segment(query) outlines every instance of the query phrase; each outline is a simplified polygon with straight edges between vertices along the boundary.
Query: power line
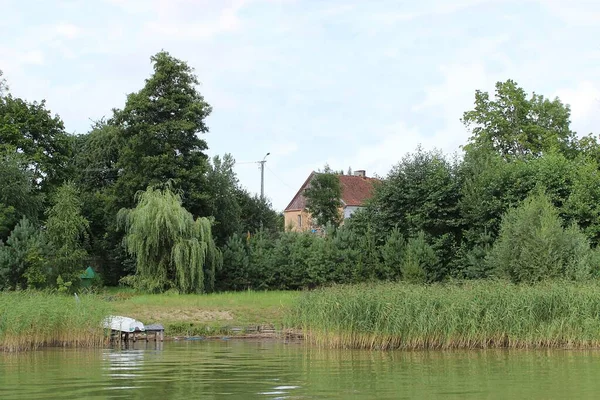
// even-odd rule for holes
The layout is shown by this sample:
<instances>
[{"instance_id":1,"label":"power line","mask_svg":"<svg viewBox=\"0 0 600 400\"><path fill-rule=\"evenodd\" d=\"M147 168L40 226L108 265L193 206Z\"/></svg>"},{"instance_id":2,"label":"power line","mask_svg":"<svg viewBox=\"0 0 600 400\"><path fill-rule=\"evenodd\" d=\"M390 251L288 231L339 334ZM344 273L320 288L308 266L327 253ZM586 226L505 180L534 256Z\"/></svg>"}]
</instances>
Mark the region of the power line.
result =
<instances>
[{"instance_id":1,"label":"power line","mask_svg":"<svg viewBox=\"0 0 600 400\"><path fill-rule=\"evenodd\" d=\"M288 184L276 174L267 166L266 165L267 171L268 169L270 173L277 178L280 182L286 186L291 189L295 189Z\"/></svg>"}]
</instances>

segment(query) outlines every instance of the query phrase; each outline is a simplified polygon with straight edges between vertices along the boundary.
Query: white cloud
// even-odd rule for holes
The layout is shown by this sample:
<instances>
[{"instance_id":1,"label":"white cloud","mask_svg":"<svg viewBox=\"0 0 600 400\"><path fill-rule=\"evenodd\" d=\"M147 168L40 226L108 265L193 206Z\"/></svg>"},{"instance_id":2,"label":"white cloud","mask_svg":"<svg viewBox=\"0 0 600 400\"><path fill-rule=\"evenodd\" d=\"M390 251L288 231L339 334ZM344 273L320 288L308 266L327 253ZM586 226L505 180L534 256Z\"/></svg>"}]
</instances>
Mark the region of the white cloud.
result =
<instances>
[{"instance_id":1,"label":"white cloud","mask_svg":"<svg viewBox=\"0 0 600 400\"><path fill-rule=\"evenodd\" d=\"M420 18L435 15L443 15L452 14L465 9L483 4L502 2L507 0L456 0L452 1L444 0L437 0L430 4L423 2L421 8L419 9L407 11L378 13L374 14L374 19L379 22L387 24L394 24L400 22L411 21ZM413 4L418 4L420 3L414 2Z\"/></svg>"},{"instance_id":2,"label":"white cloud","mask_svg":"<svg viewBox=\"0 0 600 400\"><path fill-rule=\"evenodd\" d=\"M80 32L81 32L80 28L75 25L67 23L63 23L56 25L54 29L57 34L68 39L73 39L79 36Z\"/></svg>"},{"instance_id":3,"label":"white cloud","mask_svg":"<svg viewBox=\"0 0 600 400\"><path fill-rule=\"evenodd\" d=\"M596 26L600 20L600 3L596 0L534 0L558 17L568 23L579 26L586 25Z\"/></svg>"}]
</instances>

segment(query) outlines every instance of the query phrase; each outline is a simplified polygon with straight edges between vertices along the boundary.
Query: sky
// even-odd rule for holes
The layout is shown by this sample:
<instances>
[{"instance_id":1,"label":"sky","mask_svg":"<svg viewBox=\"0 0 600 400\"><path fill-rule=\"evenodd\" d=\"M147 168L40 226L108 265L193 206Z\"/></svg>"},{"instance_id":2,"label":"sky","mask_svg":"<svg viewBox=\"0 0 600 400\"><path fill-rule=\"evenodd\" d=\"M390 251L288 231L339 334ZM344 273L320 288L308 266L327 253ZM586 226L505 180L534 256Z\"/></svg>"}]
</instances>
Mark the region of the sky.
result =
<instances>
[{"instance_id":1,"label":"sky","mask_svg":"<svg viewBox=\"0 0 600 400\"><path fill-rule=\"evenodd\" d=\"M420 145L425 149L438 149L448 154L460 153L470 134L460 122L462 114L473 107L475 89L493 92L495 82L513 79L528 92L535 92L572 105L572 128L581 135L600 132L600 0L447 0L397 1L339 0L0 0L0 65L13 95L32 101L46 99L48 108L62 118L69 133L88 133L92 121L110 115L113 108L123 108L127 94L141 89L152 70L150 56L164 49L193 67L201 83L199 90L214 110L207 120L210 132L204 136L211 156L229 153L237 160L236 170L241 184L253 193L260 193L260 171L257 163L268 151L265 173L265 193L277 210L283 210L310 173L328 164L335 169L365 169L368 176L385 176L394 165Z\"/></svg>"}]
</instances>

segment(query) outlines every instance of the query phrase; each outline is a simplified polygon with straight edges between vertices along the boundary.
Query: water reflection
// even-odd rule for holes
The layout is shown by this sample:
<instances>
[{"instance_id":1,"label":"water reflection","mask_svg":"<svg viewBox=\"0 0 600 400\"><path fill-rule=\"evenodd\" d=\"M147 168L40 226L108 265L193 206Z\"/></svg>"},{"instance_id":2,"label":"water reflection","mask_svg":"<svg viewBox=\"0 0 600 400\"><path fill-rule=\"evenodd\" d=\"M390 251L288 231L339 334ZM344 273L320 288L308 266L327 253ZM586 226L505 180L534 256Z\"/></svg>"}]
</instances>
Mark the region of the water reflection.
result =
<instances>
[{"instance_id":1,"label":"water reflection","mask_svg":"<svg viewBox=\"0 0 600 400\"><path fill-rule=\"evenodd\" d=\"M133 345L100 350L49 349L35 352L15 354L0 354L0 399L102 399L125 398L141 399L250 398L274 399L321 398L393 399L400 398L594 398L600 389L598 351L513 351L499 350L475 351L408 351L386 352L323 350L301 344L286 344L275 341L248 341L230 340L174 343L138 342Z\"/></svg>"}]
</instances>

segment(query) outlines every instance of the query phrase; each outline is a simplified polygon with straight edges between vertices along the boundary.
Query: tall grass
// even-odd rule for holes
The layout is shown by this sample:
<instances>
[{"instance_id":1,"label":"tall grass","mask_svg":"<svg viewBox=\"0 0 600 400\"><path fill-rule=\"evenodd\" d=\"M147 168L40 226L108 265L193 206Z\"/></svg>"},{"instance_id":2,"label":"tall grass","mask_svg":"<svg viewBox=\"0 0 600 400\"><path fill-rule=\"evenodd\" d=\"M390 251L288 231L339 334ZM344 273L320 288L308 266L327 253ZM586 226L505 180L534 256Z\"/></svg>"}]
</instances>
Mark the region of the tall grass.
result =
<instances>
[{"instance_id":1,"label":"tall grass","mask_svg":"<svg viewBox=\"0 0 600 400\"><path fill-rule=\"evenodd\" d=\"M13 351L34 349L43 346L66 346L89 347L104 345L107 339L102 326L102 320L111 313L108 303L95 296L80 296L79 301L71 296L42 292L34 292L26 291L0 293L0 350Z\"/></svg>"},{"instance_id":2,"label":"tall grass","mask_svg":"<svg viewBox=\"0 0 600 400\"><path fill-rule=\"evenodd\" d=\"M426 286L397 283L331 287L304 294L288 316L287 326L302 329L307 340L326 347L382 349L402 348L411 349L491 348L496 347L523 348L576 347L600 347L600 284L595 282L582 284L563 282L550 282L529 286L490 281L470 282L471 283Z\"/></svg>"}]
</instances>

